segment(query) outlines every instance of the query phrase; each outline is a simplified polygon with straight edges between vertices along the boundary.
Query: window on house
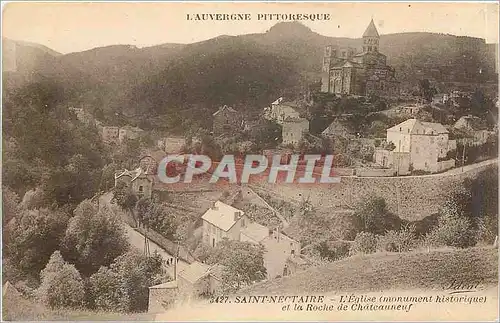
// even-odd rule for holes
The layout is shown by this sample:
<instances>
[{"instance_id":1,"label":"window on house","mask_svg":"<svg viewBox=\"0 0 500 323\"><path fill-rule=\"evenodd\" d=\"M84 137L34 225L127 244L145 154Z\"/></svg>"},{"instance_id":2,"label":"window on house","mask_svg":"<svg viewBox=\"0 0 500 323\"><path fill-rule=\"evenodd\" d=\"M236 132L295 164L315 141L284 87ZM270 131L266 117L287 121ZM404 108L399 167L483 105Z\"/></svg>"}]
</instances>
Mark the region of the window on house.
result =
<instances>
[{"instance_id":1,"label":"window on house","mask_svg":"<svg viewBox=\"0 0 500 323\"><path fill-rule=\"evenodd\" d=\"M295 250L292 249L291 251L291 255L294 255L295 254Z\"/></svg>"},{"instance_id":2,"label":"window on house","mask_svg":"<svg viewBox=\"0 0 500 323\"><path fill-rule=\"evenodd\" d=\"M400 127L400 131L402 131L402 127Z\"/></svg>"},{"instance_id":3,"label":"window on house","mask_svg":"<svg viewBox=\"0 0 500 323\"><path fill-rule=\"evenodd\" d=\"M144 191L143 186L139 186L139 192L143 193L142 192Z\"/></svg>"}]
</instances>

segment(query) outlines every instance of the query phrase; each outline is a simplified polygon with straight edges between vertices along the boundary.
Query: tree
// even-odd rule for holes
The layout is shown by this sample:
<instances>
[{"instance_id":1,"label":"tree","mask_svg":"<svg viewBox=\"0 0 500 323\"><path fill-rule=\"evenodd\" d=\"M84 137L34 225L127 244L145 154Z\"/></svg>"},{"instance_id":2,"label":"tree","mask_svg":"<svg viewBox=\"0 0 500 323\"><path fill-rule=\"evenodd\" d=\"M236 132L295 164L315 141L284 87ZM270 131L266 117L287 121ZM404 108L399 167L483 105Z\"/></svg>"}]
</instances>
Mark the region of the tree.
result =
<instances>
[{"instance_id":1,"label":"tree","mask_svg":"<svg viewBox=\"0 0 500 323\"><path fill-rule=\"evenodd\" d=\"M138 221L134 213L134 208L138 200L137 196L134 193L129 186L124 181L119 181L113 190L113 200L115 200L118 206L119 206L124 210L130 213L134 219L134 220L138 226Z\"/></svg>"},{"instance_id":2,"label":"tree","mask_svg":"<svg viewBox=\"0 0 500 323\"><path fill-rule=\"evenodd\" d=\"M21 195L26 191L36 186L43 186L43 191L47 196L46 207L55 202L60 206L67 203L77 204L84 199L93 195L96 188L96 180L95 171L102 169L105 153L96 127L83 124L73 119L64 101L65 92L62 86L48 79L38 79L34 75L33 80L27 83L12 94L6 94L4 104L5 136L15 142L15 147L9 147L8 152L5 156L4 182Z\"/></svg>"},{"instance_id":3,"label":"tree","mask_svg":"<svg viewBox=\"0 0 500 323\"><path fill-rule=\"evenodd\" d=\"M265 247L248 242L232 241L225 239L216 246L213 252L206 261L209 264L219 264L225 267L222 274L223 288L228 292L235 291L246 285L263 280L266 276L266 270L263 258Z\"/></svg>"},{"instance_id":4,"label":"tree","mask_svg":"<svg viewBox=\"0 0 500 323\"><path fill-rule=\"evenodd\" d=\"M388 211L386 203L384 199L380 197L371 197L361 203L356 207L355 216L358 219L361 231L369 232L375 234L384 234L388 230L399 229L402 220Z\"/></svg>"},{"instance_id":5,"label":"tree","mask_svg":"<svg viewBox=\"0 0 500 323\"><path fill-rule=\"evenodd\" d=\"M37 291L38 296L42 302L52 308L79 307L83 305L83 300L85 295L85 291L83 281L80 275L74 266L64 261L59 251L55 251L51 256L46 266L40 273L41 279L41 284Z\"/></svg>"},{"instance_id":6,"label":"tree","mask_svg":"<svg viewBox=\"0 0 500 323\"><path fill-rule=\"evenodd\" d=\"M8 257L18 268L24 275L38 277L39 273L44 267L54 251L58 250L61 241L67 226L69 215L59 210L37 209L39 210L22 210L12 227L8 227L10 239L4 249L4 257Z\"/></svg>"},{"instance_id":7,"label":"tree","mask_svg":"<svg viewBox=\"0 0 500 323\"><path fill-rule=\"evenodd\" d=\"M117 164L113 163L108 163L110 164L105 165L101 173L101 177L100 181L99 190L105 192L114 187L114 179L115 171L119 168Z\"/></svg>"},{"instance_id":8,"label":"tree","mask_svg":"<svg viewBox=\"0 0 500 323\"><path fill-rule=\"evenodd\" d=\"M3 186L2 189L2 200L3 204L2 213L2 225L4 229L8 223L19 214L20 210L19 202L19 196L13 191L8 187Z\"/></svg>"},{"instance_id":9,"label":"tree","mask_svg":"<svg viewBox=\"0 0 500 323\"><path fill-rule=\"evenodd\" d=\"M75 209L73 218L69 221L68 227L61 245L61 250L68 261L75 264L79 271L85 276L89 276L95 272L102 266L106 266L112 263L115 258L125 253L129 247L128 241L120 220L112 211L107 208L99 208L88 200L84 201Z\"/></svg>"},{"instance_id":10,"label":"tree","mask_svg":"<svg viewBox=\"0 0 500 323\"><path fill-rule=\"evenodd\" d=\"M427 79L423 79L419 81L419 88L421 97L427 102L431 102L433 97L436 93L437 92L435 88L431 86L431 82Z\"/></svg>"},{"instance_id":11,"label":"tree","mask_svg":"<svg viewBox=\"0 0 500 323\"><path fill-rule=\"evenodd\" d=\"M460 208L454 201L448 201L439 212L438 225L427 234L425 239L428 244L438 246L449 246L462 248L466 248L475 245L477 241L477 236L471 226L471 222L467 217L463 216L462 210Z\"/></svg>"},{"instance_id":12,"label":"tree","mask_svg":"<svg viewBox=\"0 0 500 323\"><path fill-rule=\"evenodd\" d=\"M176 225L171 216L167 215L165 208L160 204L156 203L150 199L142 198L137 202L136 209L137 216L139 223L143 225L147 228L150 228L161 234L168 239L173 239L176 232Z\"/></svg>"},{"instance_id":13,"label":"tree","mask_svg":"<svg viewBox=\"0 0 500 323\"><path fill-rule=\"evenodd\" d=\"M498 167L492 167L482 171L474 178L468 178L463 181L461 189L454 193L450 199L455 213L468 219L471 225L471 229L479 233L486 242L491 243L493 242L498 231Z\"/></svg>"},{"instance_id":14,"label":"tree","mask_svg":"<svg viewBox=\"0 0 500 323\"><path fill-rule=\"evenodd\" d=\"M171 279L165 273L161 256L156 252L150 257L145 256L135 251L131 251L117 258L109 267L102 267L94 274L90 278L90 289L91 297L94 301L93 307L101 310L131 312L139 312L147 310L148 306L149 287Z\"/></svg>"},{"instance_id":15,"label":"tree","mask_svg":"<svg viewBox=\"0 0 500 323\"><path fill-rule=\"evenodd\" d=\"M275 122L270 120L261 120L257 125L250 130L250 139L255 145L259 149L264 149L273 148L282 141L282 135L281 126Z\"/></svg>"}]
</instances>

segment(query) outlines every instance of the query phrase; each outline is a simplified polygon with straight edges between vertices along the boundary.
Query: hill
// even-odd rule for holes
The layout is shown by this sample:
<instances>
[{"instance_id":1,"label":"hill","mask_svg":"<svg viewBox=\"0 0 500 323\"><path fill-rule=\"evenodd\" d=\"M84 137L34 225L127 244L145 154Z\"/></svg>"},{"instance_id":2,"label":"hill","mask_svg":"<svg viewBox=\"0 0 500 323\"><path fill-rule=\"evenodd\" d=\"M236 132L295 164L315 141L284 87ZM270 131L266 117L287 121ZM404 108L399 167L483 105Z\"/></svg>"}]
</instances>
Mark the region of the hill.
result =
<instances>
[{"instance_id":1,"label":"hill","mask_svg":"<svg viewBox=\"0 0 500 323\"><path fill-rule=\"evenodd\" d=\"M326 37L312 31L301 23L278 23L265 33L234 36L221 36L205 41L186 45L180 44L165 44L143 48L127 45L108 46L77 53L61 55L43 46L15 41L15 55L7 53L4 57L13 68L6 74L4 84L7 90L16 88L24 82L47 78L52 79L63 87L67 103L100 111L111 119L117 113L126 115L132 119L167 115L167 119L194 107L199 113L190 112L184 117L203 120L221 104L230 104L245 109L260 108L277 97L285 95L291 99L301 96L301 89L305 82L310 83L318 80L324 47L328 44L360 48L362 39ZM380 51L387 55L389 63L395 66L399 79L405 84L415 84L419 78L434 78L439 81L464 81L473 82L491 79L495 60L494 48L485 44L483 39L431 33L401 33L381 36ZM4 39L4 45L13 43ZM170 123L178 123L177 119Z\"/></svg>"},{"instance_id":2,"label":"hill","mask_svg":"<svg viewBox=\"0 0 500 323\"><path fill-rule=\"evenodd\" d=\"M468 281L482 280L485 285L496 285L498 281L498 256L497 249L489 248L473 248L462 250L436 250L429 252L392 253L383 253L368 255L358 255L325 265L309 269L291 276L257 284L240 292L242 294L284 294L291 293L295 295L299 292L304 293L322 293L335 291L366 292L397 289L408 290L415 289L442 289L444 284L450 284L453 279Z\"/></svg>"}]
</instances>

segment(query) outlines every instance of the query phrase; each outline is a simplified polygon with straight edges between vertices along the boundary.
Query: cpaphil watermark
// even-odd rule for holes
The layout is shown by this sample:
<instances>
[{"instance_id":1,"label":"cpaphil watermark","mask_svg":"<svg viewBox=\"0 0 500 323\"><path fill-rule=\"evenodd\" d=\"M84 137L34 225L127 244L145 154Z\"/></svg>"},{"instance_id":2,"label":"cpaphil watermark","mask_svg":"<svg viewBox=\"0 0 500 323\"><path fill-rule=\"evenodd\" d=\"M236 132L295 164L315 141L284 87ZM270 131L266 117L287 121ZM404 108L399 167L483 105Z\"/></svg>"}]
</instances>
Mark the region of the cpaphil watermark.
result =
<instances>
[{"instance_id":1,"label":"cpaphil watermark","mask_svg":"<svg viewBox=\"0 0 500 323\"><path fill-rule=\"evenodd\" d=\"M220 180L226 180L230 183L248 183L252 178L271 183L283 182L288 183L313 184L318 183L325 184L340 183L340 178L333 170L333 155L288 155L284 164L282 155L276 155L269 158L263 155L246 155L244 160L238 160L232 155L226 155L219 161L213 162L210 157L203 155L176 155L167 155L158 165L157 175L160 181L166 184L185 183L191 183L193 179L201 175L210 176L209 183L216 183Z\"/></svg>"}]
</instances>

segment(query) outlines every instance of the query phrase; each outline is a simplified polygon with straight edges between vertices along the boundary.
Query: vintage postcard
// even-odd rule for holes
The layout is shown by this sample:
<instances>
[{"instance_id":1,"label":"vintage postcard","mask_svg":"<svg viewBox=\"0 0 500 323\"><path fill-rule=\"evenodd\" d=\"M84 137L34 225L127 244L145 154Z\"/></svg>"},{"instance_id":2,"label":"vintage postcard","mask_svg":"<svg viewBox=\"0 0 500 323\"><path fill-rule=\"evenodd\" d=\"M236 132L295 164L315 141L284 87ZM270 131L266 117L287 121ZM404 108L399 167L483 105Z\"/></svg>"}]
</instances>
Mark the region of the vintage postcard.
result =
<instances>
[{"instance_id":1,"label":"vintage postcard","mask_svg":"<svg viewBox=\"0 0 500 323\"><path fill-rule=\"evenodd\" d=\"M499 2L386 2L263 3L194 2L10 2L2 6L2 319L14 321L432 321L498 321L498 218Z\"/></svg>"}]
</instances>

